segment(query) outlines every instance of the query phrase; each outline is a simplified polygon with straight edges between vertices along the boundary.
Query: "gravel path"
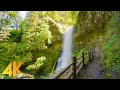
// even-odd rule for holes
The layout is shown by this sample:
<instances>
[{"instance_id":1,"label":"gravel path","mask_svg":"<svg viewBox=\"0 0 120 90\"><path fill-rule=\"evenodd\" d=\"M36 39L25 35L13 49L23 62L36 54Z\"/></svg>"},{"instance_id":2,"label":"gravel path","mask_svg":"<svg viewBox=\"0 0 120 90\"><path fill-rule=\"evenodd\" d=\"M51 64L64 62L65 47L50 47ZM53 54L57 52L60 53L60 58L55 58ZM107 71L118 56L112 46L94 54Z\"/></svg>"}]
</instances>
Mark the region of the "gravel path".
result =
<instances>
[{"instance_id":1,"label":"gravel path","mask_svg":"<svg viewBox=\"0 0 120 90\"><path fill-rule=\"evenodd\" d=\"M78 76L79 78L77 79L104 79L103 74L104 73L100 72L102 70L100 66L100 62L99 64L100 58L99 57L95 57L93 61L90 63L89 64L85 69L79 72Z\"/></svg>"}]
</instances>

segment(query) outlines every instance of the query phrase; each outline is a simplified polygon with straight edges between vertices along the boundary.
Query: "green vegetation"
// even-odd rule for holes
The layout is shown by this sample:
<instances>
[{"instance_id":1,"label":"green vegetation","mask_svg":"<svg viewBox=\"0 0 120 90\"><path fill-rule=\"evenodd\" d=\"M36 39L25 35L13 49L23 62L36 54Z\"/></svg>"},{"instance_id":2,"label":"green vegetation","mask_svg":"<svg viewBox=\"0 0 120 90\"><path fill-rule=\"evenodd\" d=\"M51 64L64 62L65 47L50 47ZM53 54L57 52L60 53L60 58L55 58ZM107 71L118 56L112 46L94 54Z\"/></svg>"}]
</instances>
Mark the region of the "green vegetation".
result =
<instances>
[{"instance_id":1,"label":"green vegetation","mask_svg":"<svg viewBox=\"0 0 120 90\"><path fill-rule=\"evenodd\" d=\"M74 39L73 37L74 43L74 52L81 50L83 48L87 48L88 50L92 50L95 54L95 48L99 48L98 52L93 56L100 56L102 57L98 57L102 59L101 62L102 66L105 71L105 77L108 78L114 78L116 77L113 77L113 73L115 73L117 77L115 78L118 78L119 78L120 74L119 75L120 71L119 58L120 57L119 52L120 46L119 42L120 30L120 24L119 26L120 20L120 12L118 11L80 11L78 14L77 22L76 24L76 28L77 28L74 34Z\"/></svg>"},{"instance_id":2,"label":"green vegetation","mask_svg":"<svg viewBox=\"0 0 120 90\"><path fill-rule=\"evenodd\" d=\"M33 74L35 78L47 78L54 73L54 65L56 61L59 57L62 51L62 32L64 32L68 26L72 25L75 23L72 21L75 17L76 14L77 16L77 12L67 11L69 12L63 11L31 11L27 12L27 16L24 20L19 16L18 11L1 11L0 14L1 14L0 21L1 21L0 28L0 69L1 67L0 73L2 73L11 61L22 62L20 61L26 62L21 66L20 70L24 73L26 73ZM6 77L4 74L3 77L5 76Z\"/></svg>"},{"instance_id":3,"label":"green vegetation","mask_svg":"<svg viewBox=\"0 0 120 90\"><path fill-rule=\"evenodd\" d=\"M1 11L0 14L0 78L12 78L14 77L9 77L6 75L2 75L2 73L11 61L22 62L20 61L26 62L21 66L20 70L26 74L30 74L34 75L34 78L42 78L46 79L50 77L50 76L54 74L54 66L56 61L57 61L61 54L63 41L62 40L62 33L64 33L69 26L73 26L74 25L76 29L73 34L73 41L72 46L73 46L72 50L73 55L77 57L78 58L81 56L82 52L85 52L86 58L89 51L93 51L94 52L94 56L98 56L102 59L101 60L102 67L105 71L106 78L114 78L112 73L116 73L116 78L120 78L120 24L120 12L118 11L31 11L27 12L27 16L24 20L19 16L18 11ZM98 51L95 55L96 49L97 47ZM85 61L86 65L89 61Z\"/></svg>"},{"instance_id":4,"label":"green vegetation","mask_svg":"<svg viewBox=\"0 0 120 90\"><path fill-rule=\"evenodd\" d=\"M103 61L104 67L106 70L107 71L108 71L106 74L108 76L106 77L113 78L109 76L112 76L112 72L108 72L111 71L112 71L116 72L118 76L117 76L119 79L120 75L120 14L117 15L113 16L109 22L108 23L106 29L107 30L104 36L104 42L100 45L102 45L102 50L105 56L104 57Z\"/></svg>"}]
</instances>

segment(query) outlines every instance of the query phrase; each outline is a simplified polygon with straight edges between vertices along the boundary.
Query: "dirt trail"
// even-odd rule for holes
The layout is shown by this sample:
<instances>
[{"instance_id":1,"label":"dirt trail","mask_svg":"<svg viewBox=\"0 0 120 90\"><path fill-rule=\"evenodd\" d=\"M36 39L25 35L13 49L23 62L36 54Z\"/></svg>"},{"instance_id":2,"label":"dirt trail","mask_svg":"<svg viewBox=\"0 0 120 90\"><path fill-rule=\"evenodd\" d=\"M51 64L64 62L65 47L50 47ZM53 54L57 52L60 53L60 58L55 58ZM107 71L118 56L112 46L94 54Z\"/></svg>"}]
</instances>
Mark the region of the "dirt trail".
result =
<instances>
[{"instance_id":1,"label":"dirt trail","mask_svg":"<svg viewBox=\"0 0 120 90\"><path fill-rule=\"evenodd\" d=\"M81 70L78 75L79 79L104 79L102 73L99 71L102 70L100 66L99 61L97 58L96 60L95 60L89 64L86 68L86 70L85 68L82 72Z\"/></svg>"},{"instance_id":2,"label":"dirt trail","mask_svg":"<svg viewBox=\"0 0 120 90\"><path fill-rule=\"evenodd\" d=\"M78 76L79 78L77 79L104 79L103 72L99 72L103 69L101 69L100 61L101 59L100 55L96 54L98 55L95 54L94 56L94 60L90 63L87 65L85 69L79 72Z\"/></svg>"}]
</instances>

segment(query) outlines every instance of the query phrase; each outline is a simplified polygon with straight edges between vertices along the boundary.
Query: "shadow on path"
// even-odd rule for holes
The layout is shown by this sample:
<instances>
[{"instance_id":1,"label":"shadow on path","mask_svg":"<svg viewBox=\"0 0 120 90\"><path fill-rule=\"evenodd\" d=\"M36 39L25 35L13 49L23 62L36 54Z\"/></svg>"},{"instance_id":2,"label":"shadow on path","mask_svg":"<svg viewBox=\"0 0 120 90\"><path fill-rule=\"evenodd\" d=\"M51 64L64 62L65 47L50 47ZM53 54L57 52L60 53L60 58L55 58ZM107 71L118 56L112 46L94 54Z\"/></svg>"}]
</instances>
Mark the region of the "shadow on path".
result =
<instances>
[{"instance_id":1,"label":"shadow on path","mask_svg":"<svg viewBox=\"0 0 120 90\"><path fill-rule=\"evenodd\" d=\"M103 72L101 68L100 63L101 58L99 57L94 57L94 60L90 63L88 64L84 70L81 70L78 74L78 79L104 79L104 77Z\"/></svg>"}]
</instances>

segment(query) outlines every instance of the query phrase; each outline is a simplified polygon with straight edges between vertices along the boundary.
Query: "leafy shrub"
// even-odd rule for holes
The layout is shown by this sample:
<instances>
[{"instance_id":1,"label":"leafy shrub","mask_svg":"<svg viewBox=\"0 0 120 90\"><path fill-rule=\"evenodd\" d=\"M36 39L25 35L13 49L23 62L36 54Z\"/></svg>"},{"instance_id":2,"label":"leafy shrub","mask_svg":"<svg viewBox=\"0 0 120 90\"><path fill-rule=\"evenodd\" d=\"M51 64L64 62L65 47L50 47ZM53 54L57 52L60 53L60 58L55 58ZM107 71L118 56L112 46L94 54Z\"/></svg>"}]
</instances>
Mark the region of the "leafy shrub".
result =
<instances>
[{"instance_id":1,"label":"leafy shrub","mask_svg":"<svg viewBox=\"0 0 120 90\"><path fill-rule=\"evenodd\" d=\"M11 30L10 32L9 41L12 42L20 43L22 39L22 34L24 33L20 30Z\"/></svg>"},{"instance_id":2,"label":"leafy shrub","mask_svg":"<svg viewBox=\"0 0 120 90\"><path fill-rule=\"evenodd\" d=\"M28 70L33 69L37 69L41 67L42 65L43 67L43 61L47 59L44 57L39 57L41 58L37 58L37 60L33 65L29 65L26 69Z\"/></svg>"},{"instance_id":3,"label":"leafy shrub","mask_svg":"<svg viewBox=\"0 0 120 90\"><path fill-rule=\"evenodd\" d=\"M24 46L24 45L20 43L14 43L16 42L9 44L11 43L1 43L0 46L0 64L1 72L6 68L8 64L12 61L21 62L19 61L28 62L32 60L32 56L31 52L27 52L26 46Z\"/></svg>"},{"instance_id":4,"label":"leafy shrub","mask_svg":"<svg viewBox=\"0 0 120 90\"><path fill-rule=\"evenodd\" d=\"M111 20L109 21L107 26L106 28L107 32L105 34L104 39L104 43L102 45L102 49L104 53L105 57L104 55L103 64L105 69L108 70L114 71L116 72L120 72L120 16L119 14L114 16L113 16ZM110 76L112 75L107 74Z\"/></svg>"}]
</instances>

